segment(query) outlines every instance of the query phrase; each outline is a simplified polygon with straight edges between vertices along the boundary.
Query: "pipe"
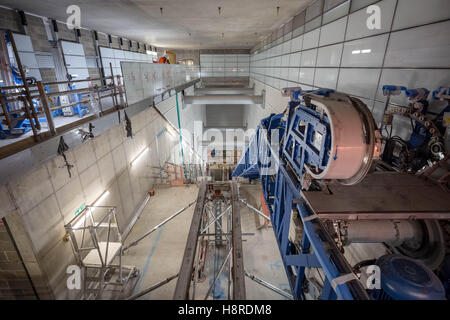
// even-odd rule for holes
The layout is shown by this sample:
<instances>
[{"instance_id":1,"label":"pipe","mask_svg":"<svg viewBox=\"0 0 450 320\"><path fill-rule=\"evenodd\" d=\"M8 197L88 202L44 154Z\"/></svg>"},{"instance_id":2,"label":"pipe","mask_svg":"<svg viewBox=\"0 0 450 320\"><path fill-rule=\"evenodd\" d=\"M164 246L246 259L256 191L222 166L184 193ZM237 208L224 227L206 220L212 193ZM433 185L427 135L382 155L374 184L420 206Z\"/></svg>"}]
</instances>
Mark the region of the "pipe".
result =
<instances>
[{"instance_id":1,"label":"pipe","mask_svg":"<svg viewBox=\"0 0 450 320\"><path fill-rule=\"evenodd\" d=\"M230 105L235 104L243 105L254 104L263 104L263 96L249 95L221 94L223 95L212 95L190 96L184 96L184 103L187 104L220 104Z\"/></svg>"},{"instance_id":2,"label":"pipe","mask_svg":"<svg viewBox=\"0 0 450 320\"><path fill-rule=\"evenodd\" d=\"M266 216L265 214L248 203L243 199L238 199L249 208L255 212L256 213L263 217L265 219L269 221L270 223L270 217Z\"/></svg>"},{"instance_id":3,"label":"pipe","mask_svg":"<svg viewBox=\"0 0 450 320\"><path fill-rule=\"evenodd\" d=\"M193 205L198 200L196 200L192 202L185 207L181 209L177 212L166 219L165 220L154 227L149 231L135 241L130 244L122 250L122 253L129 249L129 248L138 244L139 242L152 233L171 220L180 214L185 211Z\"/></svg>"},{"instance_id":4,"label":"pipe","mask_svg":"<svg viewBox=\"0 0 450 320\"><path fill-rule=\"evenodd\" d=\"M224 94L231 95L239 95L243 94L248 95L253 95L254 93L254 89L252 88L233 88L229 87L231 88L199 88L195 89L195 94L198 95L226 95Z\"/></svg>"},{"instance_id":5,"label":"pipe","mask_svg":"<svg viewBox=\"0 0 450 320\"><path fill-rule=\"evenodd\" d=\"M178 277L178 274L176 274L162 281L157 283L146 289L126 299L129 300L134 300L156 289Z\"/></svg>"},{"instance_id":6,"label":"pipe","mask_svg":"<svg viewBox=\"0 0 450 320\"><path fill-rule=\"evenodd\" d=\"M231 255L232 251L231 249L228 253L228 254L222 264L218 272L215 276L211 285L208 290L206 295L205 296L204 300L206 300L208 297L211 291L215 285L216 282L218 278L222 272L224 268L224 267L229 259Z\"/></svg>"},{"instance_id":7,"label":"pipe","mask_svg":"<svg viewBox=\"0 0 450 320\"><path fill-rule=\"evenodd\" d=\"M359 220L357 221L347 221L342 224L339 229L343 239L343 243L347 245L351 243L387 243L397 247L408 240L416 240L421 241L423 235L420 224L419 222L415 221L401 220L403 221L383 220Z\"/></svg>"},{"instance_id":8,"label":"pipe","mask_svg":"<svg viewBox=\"0 0 450 320\"><path fill-rule=\"evenodd\" d=\"M215 216L214 220L209 223L206 227L201 230L200 234L201 234L205 233L208 228L219 219L233 207L230 206L226 209L216 217Z\"/></svg>"},{"instance_id":9,"label":"pipe","mask_svg":"<svg viewBox=\"0 0 450 320\"><path fill-rule=\"evenodd\" d=\"M290 300L294 300L292 295L267 282L245 271L245 275L251 279L252 280L269 289L281 295Z\"/></svg>"}]
</instances>

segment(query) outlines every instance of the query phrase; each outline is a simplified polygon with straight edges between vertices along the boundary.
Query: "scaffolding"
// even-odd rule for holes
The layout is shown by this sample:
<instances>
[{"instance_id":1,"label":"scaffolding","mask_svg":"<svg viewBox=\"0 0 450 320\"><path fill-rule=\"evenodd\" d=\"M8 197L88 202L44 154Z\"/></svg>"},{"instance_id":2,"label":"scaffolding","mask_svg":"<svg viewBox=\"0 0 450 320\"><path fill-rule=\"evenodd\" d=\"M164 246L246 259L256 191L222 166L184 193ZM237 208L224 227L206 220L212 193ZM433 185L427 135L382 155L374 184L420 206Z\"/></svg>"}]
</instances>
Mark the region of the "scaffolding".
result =
<instances>
[{"instance_id":1,"label":"scaffolding","mask_svg":"<svg viewBox=\"0 0 450 320\"><path fill-rule=\"evenodd\" d=\"M122 264L123 241L116 217L116 207L110 206L87 206L67 224L66 223L65 228L70 238L78 266L82 268L83 278L82 299L101 299L105 291L117 291L122 292L123 288L132 277L136 277L139 273L138 269L134 266L126 266Z\"/></svg>"}]
</instances>

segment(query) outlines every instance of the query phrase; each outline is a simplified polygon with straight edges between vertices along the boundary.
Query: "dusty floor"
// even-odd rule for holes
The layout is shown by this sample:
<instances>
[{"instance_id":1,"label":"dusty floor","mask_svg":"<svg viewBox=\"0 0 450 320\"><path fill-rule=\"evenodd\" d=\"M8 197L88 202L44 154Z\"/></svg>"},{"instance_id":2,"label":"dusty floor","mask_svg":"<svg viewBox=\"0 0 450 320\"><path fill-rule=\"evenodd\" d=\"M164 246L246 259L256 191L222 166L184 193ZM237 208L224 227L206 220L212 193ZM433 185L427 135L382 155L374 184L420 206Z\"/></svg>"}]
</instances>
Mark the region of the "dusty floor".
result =
<instances>
[{"instance_id":1,"label":"dusty floor","mask_svg":"<svg viewBox=\"0 0 450 320\"><path fill-rule=\"evenodd\" d=\"M133 293L137 293L156 283L178 273L181 263L195 205L183 213L152 234L136 246L130 249L124 257L124 264L135 265L140 269L141 273ZM244 264L246 271L282 289L289 290L288 284L276 242L271 228L257 230L255 215L248 208L241 206L242 233L254 233L254 235L243 235ZM197 198L198 189L196 185L172 187L159 186L155 188L156 194L151 199L126 240L126 244L133 241L162 221ZM205 268L205 278L197 285L196 299L204 299L213 278L215 245L212 241L208 246L207 262ZM247 299L284 299L284 298L246 277L246 289ZM173 294L177 279L147 294L139 299L172 299ZM228 287L227 268L225 268L222 275L216 283L216 288L209 294L209 299L226 299ZM227 254L226 246L217 247L216 268L219 268ZM254 188L248 192L256 194L255 198L259 197L259 191Z\"/></svg>"}]
</instances>

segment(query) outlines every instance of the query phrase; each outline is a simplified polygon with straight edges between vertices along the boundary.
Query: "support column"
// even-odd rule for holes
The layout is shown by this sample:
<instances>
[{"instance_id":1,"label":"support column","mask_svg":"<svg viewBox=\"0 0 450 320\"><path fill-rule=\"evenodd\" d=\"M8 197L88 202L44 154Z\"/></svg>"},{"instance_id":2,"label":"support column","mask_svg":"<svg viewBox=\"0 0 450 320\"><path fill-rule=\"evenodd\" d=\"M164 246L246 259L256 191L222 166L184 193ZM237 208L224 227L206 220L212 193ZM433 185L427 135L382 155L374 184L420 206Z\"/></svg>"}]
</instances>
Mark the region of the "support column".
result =
<instances>
[{"instance_id":1,"label":"support column","mask_svg":"<svg viewBox=\"0 0 450 320\"><path fill-rule=\"evenodd\" d=\"M240 205L238 187L236 178L233 178L232 185L232 254L232 259L233 267L232 271L233 283L233 300L246 300L245 275L243 259L242 238L241 230L240 209Z\"/></svg>"},{"instance_id":2,"label":"support column","mask_svg":"<svg viewBox=\"0 0 450 320\"><path fill-rule=\"evenodd\" d=\"M175 300L187 300L189 297L189 290L192 277L193 267L198 240L198 235L200 231L201 221L203 215L206 197L206 181L203 180L200 187L197 199L197 201L190 228L181 266L173 298Z\"/></svg>"}]
</instances>

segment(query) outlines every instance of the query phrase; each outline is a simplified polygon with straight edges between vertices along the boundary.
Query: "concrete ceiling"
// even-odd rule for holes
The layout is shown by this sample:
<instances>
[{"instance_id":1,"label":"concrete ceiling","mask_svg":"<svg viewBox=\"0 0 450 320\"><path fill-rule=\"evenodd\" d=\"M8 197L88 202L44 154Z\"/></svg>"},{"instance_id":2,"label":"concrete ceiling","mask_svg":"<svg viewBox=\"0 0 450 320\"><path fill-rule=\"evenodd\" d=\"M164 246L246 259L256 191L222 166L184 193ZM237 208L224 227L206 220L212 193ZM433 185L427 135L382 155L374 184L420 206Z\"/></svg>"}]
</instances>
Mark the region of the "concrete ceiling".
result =
<instances>
[{"instance_id":1,"label":"concrete ceiling","mask_svg":"<svg viewBox=\"0 0 450 320\"><path fill-rule=\"evenodd\" d=\"M251 48L261 39L285 23L313 0L167 0L163 1L141 0L0 0L0 4L13 8L63 21L67 19L66 9L69 5L76 4L81 8L81 26L87 28L148 43L158 47L188 49ZM217 11L220 5L222 14ZM281 7L277 15L277 6ZM164 13L159 12L162 6Z\"/></svg>"}]
</instances>

